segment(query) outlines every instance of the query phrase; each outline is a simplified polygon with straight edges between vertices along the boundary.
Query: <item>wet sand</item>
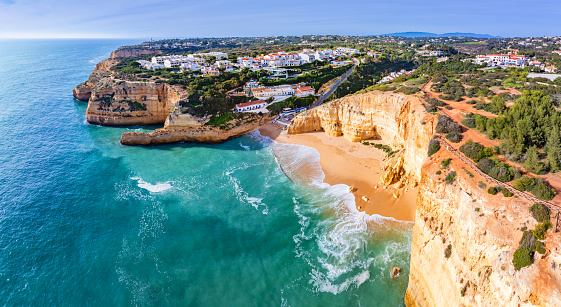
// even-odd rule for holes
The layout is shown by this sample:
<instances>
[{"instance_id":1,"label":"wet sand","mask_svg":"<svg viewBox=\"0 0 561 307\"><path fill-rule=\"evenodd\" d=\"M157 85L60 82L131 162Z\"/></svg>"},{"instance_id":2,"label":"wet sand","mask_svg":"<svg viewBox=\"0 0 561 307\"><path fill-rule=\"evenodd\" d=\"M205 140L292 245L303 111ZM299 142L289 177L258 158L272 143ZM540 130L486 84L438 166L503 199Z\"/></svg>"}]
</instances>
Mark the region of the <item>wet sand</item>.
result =
<instances>
[{"instance_id":1,"label":"wet sand","mask_svg":"<svg viewBox=\"0 0 561 307\"><path fill-rule=\"evenodd\" d=\"M381 168L386 155L383 151L370 146L366 146L360 143L353 143L342 137L331 137L322 132L316 132L293 135L280 134L280 129L283 125L268 123L259 129L261 134L281 143L303 145L316 149L320 155L320 165L325 175L324 182L332 185L343 184L356 188L354 192L357 208L370 215L377 214L388 217L392 217L398 220L414 221L417 190L409 187L406 193L405 188L397 189L392 186L386 187L380 184ZM395 191L399 191L400 196L396 199L393 195ZM380 140L367 140L376 143L384 143ZM365 196L367 201L363 200Z\"/></svg>"}]
</instances>

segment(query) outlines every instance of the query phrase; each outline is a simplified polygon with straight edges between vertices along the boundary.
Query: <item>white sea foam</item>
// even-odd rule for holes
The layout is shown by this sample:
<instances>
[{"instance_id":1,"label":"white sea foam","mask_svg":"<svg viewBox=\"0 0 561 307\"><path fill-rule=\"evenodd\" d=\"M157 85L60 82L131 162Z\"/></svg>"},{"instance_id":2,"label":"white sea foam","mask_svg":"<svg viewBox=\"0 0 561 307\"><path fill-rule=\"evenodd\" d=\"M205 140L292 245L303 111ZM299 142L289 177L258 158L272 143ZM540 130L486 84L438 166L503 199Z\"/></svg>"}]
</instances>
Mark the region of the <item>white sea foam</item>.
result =
<instances>
[{"instance_id":1,"label":"white sea foam","mask_svg":"<svg viewBox=\"0 0 561 307\"><path fill-rule=\"evenodd\" d=\"M90 63L95 64L96 64L104 60L107 57L104 55L102 56L100 56L93 59L89 61Z\"/></svg>"},{"instance_id":2,"label":"white sea foam","mask_svg":"<svg viewBox=\"0 0 561 307\"><path fill-rule=\"evenodd\" d=\"M232 175L238 171L242 171L248 169L249 167L256 166L255 164L243 163L242 162L241 166L225 170L223 174L228 178L230 183L234 190L236 197L241 203L245 203L250 205L256 209L256 210L260 210L260 207L264 207L262 211L261 210L262 214L266 215L269 213L268 206L263 202L263 198L249 196L249 195L242 187L239 179Z\"/></svg>"},{"instance_id":3,"label":"white sea foam","mask_svg":"<svg viewBox=\"0 0 561 307\"><path fill-rule=\"evenodd\" d=\"M247 151L248 151L252 148L249 147L251 146L243 145L241 141L239 141L239 145Z\"/></svg>"},{"instance_id":4,"label":"white sea foam","mask_svg":"<svg viewBox=\"0 0 561 307\"><path fill-rule=\"evenodd\" d=\"M169 182L165 182L161 183L151 184L143 180L142 178L138 177L133 177L130 179L138 181L138 187L145 189L152 193L159 193L170 189L173 187Z\"/></svg>"},{"instance_id":5,"label":"white sea foam","mask_svg":"<svg viewBox=\"0 0 561 307\"><path fill-rule=\"evenodd\" d=\"M319 163L319 153L315 149L305 146L274 143L273 147L277 161L288 177L299 185L306 188L302 190L303 200L294 198L294 211L299 218L301 228L299 233L293 236L296 257L303 258L312 269L308 283L313 286L316 291L337 294L347 290L350 286L358 287L370 278L377 267L384 271L403 252L409 250L407 244L393 243L389 244L381 255L370 255L369 246L378 234L393 228L409 228L411 223L398 221L394 219L377 215L370 216L357 210L354 195L348 192L350 188L343 184L331 186L323 181L325 176Z\"/></svg>"}]
</instances>

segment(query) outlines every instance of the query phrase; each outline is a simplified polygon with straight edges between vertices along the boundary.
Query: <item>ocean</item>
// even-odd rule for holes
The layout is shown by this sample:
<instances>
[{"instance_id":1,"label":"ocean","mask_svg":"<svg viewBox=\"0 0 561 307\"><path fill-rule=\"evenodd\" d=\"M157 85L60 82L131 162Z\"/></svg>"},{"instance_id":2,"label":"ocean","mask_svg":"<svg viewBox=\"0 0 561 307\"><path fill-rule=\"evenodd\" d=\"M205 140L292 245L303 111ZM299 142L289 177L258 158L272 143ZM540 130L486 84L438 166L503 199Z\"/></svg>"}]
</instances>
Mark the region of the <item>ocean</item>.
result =
<instances>
[{"instance_id":1,"label":"ocean","mask_svg":"<svg viewBox=\"0 0 561 307\"><path fill-rule=\"evenodd\" d=\"M88 124L85 120L86 103L73 99L71 89L87 79L96 64L118 47L139 42L124 40L85 40L0 40L0 305L11 306L402 306L408 279L412 224L378 216L371 217L357 211L347 186L323 184L317 150L302 146L278 144L255 132L219 145L183 144L143 147L125 147L118 142L123 131L150 131L158 127L102 127ZM399 278L390 279L390 269L396 266L404 270ZM304 165L313 172L299 172Z\"/></svg>"}]
</instances>

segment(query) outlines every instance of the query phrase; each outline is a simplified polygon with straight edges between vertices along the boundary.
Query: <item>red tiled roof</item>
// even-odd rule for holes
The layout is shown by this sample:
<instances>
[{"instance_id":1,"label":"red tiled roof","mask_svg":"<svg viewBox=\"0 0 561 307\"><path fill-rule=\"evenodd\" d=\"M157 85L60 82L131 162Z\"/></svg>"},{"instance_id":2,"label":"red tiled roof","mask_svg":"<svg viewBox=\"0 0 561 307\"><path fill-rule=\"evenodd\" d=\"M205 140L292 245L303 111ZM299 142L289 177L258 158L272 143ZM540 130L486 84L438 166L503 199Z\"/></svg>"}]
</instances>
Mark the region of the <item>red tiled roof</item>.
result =
<instances>
[{"instance_id":1,"label":"red tiled roof","mask_svg":"<svg viewBox=\"0 0 561 307\"><path fill-rule=\"evenodd\" d=\"M244 107L256 105L264 103L266 103L265 100L255 100L257 101L252 101L239 104L236 104L236 107L240 108L244 108Z\"/></svg>"},{"instance_id":2,"label":"red tiled roof","mask_svg":"<svg viewBox=\"0 0 561 307\"><path fill-rule=\"evenodd\" d=\"M313 88L309 86L305 86L303 87L299 87L295 90L298 92L306 92L313 91L311 92L315 91L314 88Z\"/></svg>"}]
</instances>

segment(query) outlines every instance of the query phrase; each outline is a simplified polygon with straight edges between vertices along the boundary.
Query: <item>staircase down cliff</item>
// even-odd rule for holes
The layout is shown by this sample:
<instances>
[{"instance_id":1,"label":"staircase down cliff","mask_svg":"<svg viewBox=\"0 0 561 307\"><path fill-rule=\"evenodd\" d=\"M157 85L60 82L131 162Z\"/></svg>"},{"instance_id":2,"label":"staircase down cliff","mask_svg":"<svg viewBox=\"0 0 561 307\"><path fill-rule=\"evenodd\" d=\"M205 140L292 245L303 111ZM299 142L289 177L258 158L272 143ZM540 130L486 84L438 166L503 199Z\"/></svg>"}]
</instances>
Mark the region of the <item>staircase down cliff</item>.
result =
<instances>
[{"instance_id":1,"label":"staircase down cliff","mask_svg":"<svg viewBox=\"0 0 561 307\"><path fill-rule=\"evenodd\" d=\"M444 148L432 156L427 158L427 148L435 127L435 116L426 114L420 98L391 93L372 92L346 97L305 112L297 116L286 131L290 134L322 130L333 136L342 136L354 142L380 136L394 150L400 150L391 161L396 165L387 165L386 170L393 174L384 174L388 184L395 182L395 176L401 173L401 160L407 174L416 177L419 182L411 256L409 283L404 302L408 306L561 306L561 235L550 230L546 239L546 254L536 254L533 265L516 271L512 263L513 254L525 228L534 229L535 222L528 211L529 203L522 199L489 195L481 185L486 180L473 171L468 174L468 166ZM452 183L446 183L445 177L453 171L457 174ZM441 160L452 158L451 165L443 169Z\"/></svg>"}]
</instances>

